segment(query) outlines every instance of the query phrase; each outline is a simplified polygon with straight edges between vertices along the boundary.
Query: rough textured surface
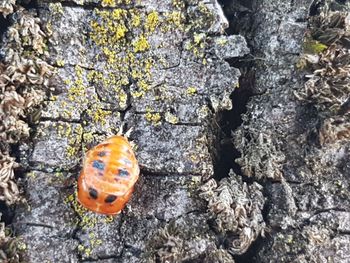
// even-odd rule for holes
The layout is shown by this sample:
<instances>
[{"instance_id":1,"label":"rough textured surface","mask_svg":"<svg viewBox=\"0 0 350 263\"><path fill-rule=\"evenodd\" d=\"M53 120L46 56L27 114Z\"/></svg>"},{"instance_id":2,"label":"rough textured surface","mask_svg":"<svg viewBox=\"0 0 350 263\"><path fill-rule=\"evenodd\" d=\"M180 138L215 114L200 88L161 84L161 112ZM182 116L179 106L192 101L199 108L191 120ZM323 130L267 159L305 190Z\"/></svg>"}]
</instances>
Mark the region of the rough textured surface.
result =
<instances>
[{"instance_id":1,"label":"rough textured surface","mask_svg":"<svg viewBox=\"0 0 350 263\"><path fill-rule=\"evenodd\" d=\"M247 105L247 113L243 115L243 124L234 134L235 145L242 155L237 161L241 166L243 174L263 182L268 199L266 214L267 225L272 229L266 241L259 246L254 257L257 262L349 262L349 220L349 202L350 198L348 190L349 180L349 142L346 138L348 132L345 127L349 121L349 116L346 111L336 111L341 107L345 107L350 92L336 92L336 96L328 90L347 89L348 73L337 60L337 54L348 53L346 46L342 48L341 40L320 55L320 62L311 60L319 57L314 54L326 49L327 40L330 36L335 37L340 33L339 39L346 37L346 33L340 34L345 27L341 15L335 18L327 7L336 5L331 3L325 6L307 1L295 3L291 1L260 1L257 5L259 12L253 18L253 27L250 44L254 46L255 55L264 59L254 64L255 76L254 96ZM314 72L305 66L301 67L299 53L310 52L307 37L315 33L314 38L320 42L313 45L313 55L306 56ZM310 11L313 16L307 25L306 18ZM336 123L328 118L330 117L343 119ZM336 78L341 78L345 85L337 84ZM305 83L304 75L312 80ZM332 72L328 71L327 65L332 65ZM306 32L306 39L303 50L303 39ZM321 125L328 122L326 129ZM333 138L328 140L326 145L324 138ZM321 83L326 80L329 85ZM339 51L333 53L334 48Z\"/></svg>"},{"instance_id":2,"label":"rough textured surface","mask_svg":"<svg viewBox=\"0 0 350 263\"><path fill-rule=\"evenodd\" d=\"M45 60L54 66L55 73L44 103L41 108L41 117L37 118L30 140L21 143L19 150L20 163L26 171L24 175L26 204L17 208L12 224L17 239L22 241L25 245L20 254L22 262L50 261L55 262L100 261L113 262L141 262L216 261L233 262L232 256L219 245L220 236L212 228L208 220L216 216L207 213L207 204L211 198L201 199L197 192L202 181L213 176L215 159L219 146L220 132L216 124L222 111L232 108L230 95L238 86L239 70L231 66L226 60L244 56L250 52L243 36L223 36L228 23L217 1L160 1L143 1L139 3L130 0L116 1L98 1L38 1L38 5L32 12L48 40L42 47L45 52ZM133 129L131 136L136 145L136 152L142 171L141 179L137 184L133 197L119 217L108 217L94 214L85 210L77 203L75 195L75 184L84 154L92 146L118 131L122 122ZM253 235L246 236L236 229L227 229L226 238L232 245L244 239L248 247L265 227L260 213L265 199L259 198L253 217L240 215L242 224L249 223L245 229L255 228ZM262 197L261 188L253 186L252 191ZM248 222L255 220L255 214L259 217L257 224ZM241 194L250 188L246 185ZM242 184L236 177L235 182ZM15 11L13 19L17 18Z\"/></svg>"},{"instance_id":3,"label":"rough textured surface","mask_svg":"<svg viewBox=\"0 0 350 263\"><path fill-rule=\"evenodd\" d=\"M25 173L22 177L27 204L18 206L11 225L14 237L6 237L4 226L0 224L0 258L11 258L25 262L226 262L349 262L350 247L349 204L349 71L348 66L349 20L349 5L340 1L271 1L222 1L228 20L216 1L189 0L185 1L80 0L62 1L40 1L30 14L18 8L11 17L15 22L26 14L33 28L28 41L26 29L18 36L9 30L3 43L30 43L16 47L27 56L33 47L56 71L39 116L35 118L30 139L21 143L17 157ZM76 201L75 184L84 153L95 144L117 132L123 122L134 129L131 134L142 170L142 174L131 200L121 214L115 217L97 215L83 209ZM213 174L219 170L217 160L234 154L219 151L226 140L221 141L220 118L223 111L240 104L237 100L241 99L242 94L252 94L238 127L235 117L225 120L234 128L232 141L238 153L234 170L227 174ZM14 11L12 1L7 1L0 11L7 15ZM224 30L230 21L229 32L240 33L248 39L249 49L242 35L225 35ZM231 65L243 65L244 76L238 85L239 70ZM14 239L10 252L2 247ZM35 37L36 33L47 36L47 42Z\"/></svg>"}]
</instances>

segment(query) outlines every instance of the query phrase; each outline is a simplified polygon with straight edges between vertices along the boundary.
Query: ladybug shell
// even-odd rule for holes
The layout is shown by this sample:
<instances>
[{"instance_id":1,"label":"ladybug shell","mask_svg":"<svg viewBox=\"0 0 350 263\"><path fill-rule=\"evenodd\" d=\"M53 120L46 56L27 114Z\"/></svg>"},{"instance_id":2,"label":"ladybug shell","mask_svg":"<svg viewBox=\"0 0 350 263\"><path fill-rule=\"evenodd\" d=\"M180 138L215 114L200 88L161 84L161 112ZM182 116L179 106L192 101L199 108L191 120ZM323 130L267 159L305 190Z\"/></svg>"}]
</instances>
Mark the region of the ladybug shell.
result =
<instances>
[{"instance_id":1,"label":"ladybug shell","mask_svg":"<svg viewBox=\"0 0 350 263\"><path fill-rule=\"evenodd\" d=\"M126 137L117 135L110 138L88 151L84 163L83 167L78 180L78 201L86 208L101 214L112 215L120 213L131 196L135 184L138 179L140 170L131 146Z\"/></svg>"}]
</instances>

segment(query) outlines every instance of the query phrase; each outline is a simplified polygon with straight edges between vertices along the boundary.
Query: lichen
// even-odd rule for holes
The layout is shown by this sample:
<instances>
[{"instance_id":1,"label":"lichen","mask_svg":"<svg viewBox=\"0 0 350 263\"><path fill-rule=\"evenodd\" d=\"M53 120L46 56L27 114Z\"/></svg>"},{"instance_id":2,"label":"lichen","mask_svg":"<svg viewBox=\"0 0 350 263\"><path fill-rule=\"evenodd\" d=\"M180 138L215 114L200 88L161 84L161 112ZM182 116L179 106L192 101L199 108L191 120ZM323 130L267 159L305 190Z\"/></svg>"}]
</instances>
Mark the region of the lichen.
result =
<instances>
[{"instance_id":1,"label":"lichen","mask_svg":"<svg viewBox=\"0 0 350 263\"><path fill-rule=\"evenodd\" d=\"M145 119L155 125L159 125L162 118L159 112L155 112L150 108L149 107L147 108L146 109Z\"/></svg>"},{"instance_id":2,"label":"lichen","mask_svg":"<svg viewBox=\"0 0 350 263\"><path fill-rule=\"evenodd\" d=\"M198 58L202 59L202 64L206 64L206 59L204 58L206 54L205 50L206 46L207 35L204 33L198 33L194 32L192 40L185 43L185 49L192 52L195 57Z\"/></svg>"},{"instance_id":3,"label":"lichen","mask_svg":"<svg viewBox=\"0 0 350 263\"><path fill-rule=\"evenodd\" d=\"M47 56L46 47L46 37L45 33L41 30L40 25L40 19L34 16L27 12L23 8L19 8L19 9L16 13L19 17L18 21L8 29L6 45L8 48L4 47L7 52L5 57L5 61L12 61L16 60L16 56L20 55L32 58L33 57L46 54Z\"/></svg>"},{"instance_id":4,"label":"lichen","mask_svg":"<svg viewBox=\"0 0 350 263\"><path fill-rule=\"evenodd\" d=\"M311 70L313 70L313 73L307 75L308 80L305 84L303 89L296 93L295 93L298 99L314 103L321 113L322 113L326 116L336 114L347 101L350 90L349 88L347 78L350 74L350 70L346 61L350 56L349 52L347 49L336 46L332 46L320 54L318 59L314 61L314 64L310 65Z\"/></svg>"},{"instance_id":5,"label":"lichen","mask_svg":"<svg viewBox=\"0 0 350 263\"><path fill-rule=\"evenodd\" d=\"M262 212L265 201L262 191L262 187L255 182L251 184L243 183L242 178L231 171L229 177L222 179L218 184L213 178L208 181L198 189L198 182L194 182L196 191L189 190L192 198L200 202L207 201L207 212L205 212L204 202L200 210L195 212L191 212L168 222L165 226L154 233L147 244L150 249L145 256L148 260L143 262L178 262L182 261L193 262L199 259L202 262L234 262L231 255L240 255L246 252L252 243L261 235L263 236L266 226L262 216ZM225 243L225 248L219 247L219 243Z\"/></svg>"},{"instance_id":6,"label":"lichen","mask_svg":"<svg viewBox=\"0 0 350 263\"><path fill-rule=\"evenodd\" d=\"M50 3L49 6L49 8L53 15L62 15L63 13L63 8L61 3Z\"/></svg>"},{"instance_id":7,"label":"lichen","mask_svg":"<svg viewBox=\"0 0 350 263\"><path fill-rule=\"evenodd\" d=\"M67 205L71 206L77 215L79 219L74 222L75 226L77 226L88 233L88 238L87 243L78 245L77 250L81 254L83 258L89 258L95 249L102 245L103 243L101 239L97 237L93 230L98 224L110 224L114 222L114 217L110 216L98 215L93 213L81 205L77 200L77 190L74 193L67 196L64 201Z\"/></svg>"},{"instance_id":8,"label":"lichen","mask_svg":"<svg viewBox=\"0 0 350 263\"><path fill-rule=\"evenodd\" d=\"M95 58L105 57L108 63L102 72L97 71L88 78L92 85L97 85L110 94L114 91L119 102L119 106L124 109L129 105L131 99L139 100L152 90L151 84L152 74L152 69L162 63L161 58L152 56L152 52L148 52L153 48L151 39L158 30L162 32L193 31L194 38L191 45L194 53L206 64L204 52L206 35L200 32L196 32L197 26L204 26L208 21L195 19L196 23L187 25L185 7L184 1L173 1L174 11L162 13L155 11L146 14L135 8L122 8L117 7L112 10L103 10L95 9L93 18L90 22L89 36L93 43L97 46L100 52ZM210 16L211 11L203 4L198 7L198 12L206 14L205 17ZM117 2L109 1L106 5L113 5ZM106 72L115 72L112 75Z\"/></svg>"},{"instance_id":9,"label":"lichen","mask_svg":"<svg viewBox=\"0 0 350 263\"><path fill-rule=\"evenodd\" d=\"M148 42L148 41L145 36L141 35L138 39L137 38L133 44L134 48L134 52L143 52L149 49L150 47L149 43Z\"/></svg>"},{"instance_id":10,"label":"lichen","mask_svg":"<svg viewBox=\"0 0 350 263\"><path fill-rule=\"evenodd\" d=\"M209 8L207 4L200 2L200 3L189 10L189 15L188 13L189 19L189 24L186 29L186 30L191 31L189 30L196 32L204 32L208 30L213 24L215 20L215 18L212 12Z\"/></svg>"},{"instance_id":11,"label":"lichen","mask_svg":"<svg viewBox=\"0 0 350 263\"><path fill-rule=\"evenodd\" d=\"M102 6L105 7L115 7L116 5L116 1L114 0L102 0L101 3Z\"/></svg>"},{"instance_id":12,"label":"lichen","mask_svg":"<svg viewBox=\"0 0 350 263\"><path fill-rule=\"evenodd\" d=\"M348 118L339 116L337 116L332 118L328 118L324 120L319 130L319 141L322 146L326 145L327 144L332 144L337 142L341 143L342 142L348 142L350 138L350 122Z\"/></svg>"},{"instance_id":13,"label":"lichen","mask_svg":"<svg viewBox=\"0 0 350 263\"><path fill-rule=\"evenodd\" d=\"M187 92L188 95L193 95L197 93L197 88L190 86L192 87L188 87L186 92Z\"/></svg>"},{"instance_id":14,"label":"lichen","mask_svg":"<svg viewBox=\"0 0 350 263\"><path fill-rule=\"evenodd\" d=\"M164 119L168 122L172 124L177 124L179 121L178 117L171 113L167 111L166 113L165 111L165 114Z\"/></svg>"},{"instance_id":15,"label":"lichen","mask_svg":"<svg viewBox=\"0 0 350 263\"><path fill-rule=\"evenodd\" d=\"M158 12L154 11L152 11L152 12L148 14L146 21L145 28L150 32L154 32L157 27L159 24L159 16Z\"/></svg>"}]
</instances>

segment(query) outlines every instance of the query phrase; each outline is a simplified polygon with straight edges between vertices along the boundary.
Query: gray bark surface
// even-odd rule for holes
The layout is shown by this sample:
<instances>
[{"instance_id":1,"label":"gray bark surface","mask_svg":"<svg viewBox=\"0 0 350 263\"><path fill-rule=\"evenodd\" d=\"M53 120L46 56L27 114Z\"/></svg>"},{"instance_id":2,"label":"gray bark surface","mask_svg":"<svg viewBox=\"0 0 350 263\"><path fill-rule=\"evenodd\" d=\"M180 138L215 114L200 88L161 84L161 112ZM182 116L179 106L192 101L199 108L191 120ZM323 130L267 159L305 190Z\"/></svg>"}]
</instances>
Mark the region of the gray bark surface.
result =
<instances>
[{"instance_id":1,"label":"gray bark surface","mask_svg":"<svg viewBox=\"0 0 350 263\"><path fill-rule=\"evenodd\" d=\"M30 11L18 8L11 10L14 3L8 2L4 12L9 13L14 25L31 17L40 18L28 28L39 23L46 40L40 57L53 67L54 74L48 87L43 85L46 94L40 117L32 126L30 140L21 140L17 156L24 173L22 181L26 203L17 206L11 225L15 238L23 245L17 251L21 262L307 262L350 262L349 163L349 113L336 114L323 105L316 91L315 100L304 97L307 70L300 70L297 66L304 51L303 41L310 29L310 18L326 10L324 4L316 1L223 1L222 8L216 0L158 1L153 0L141 1L131 0L109 1L88 0L54 1L41 1ZM141 175L131 199L122 213L114 217L98 215L83 209L76 200L76 183L86 151L117 132L122 122L133 128L131 139L136 145L135 151L141 168ZM236 111L240 91L251 95L238 125L228 118L224 120L232 125L232 146L224 147L223 112ZM4 37L0 52L6 63L18 51L12 41L16 38L10 26ZM221 174L220 160L232 157L235 150L240 154L234 158L239 167ZM328 10L347 12L347 6L330 1ZM19 42L26 43L25 33L19 32ZM225 34L228 24L235 34ZM338 109L346 104L342 96ZM238 68L242 63L249 68L241 67L243 78Z\"/></svg>"},{"instance_id":2,"label":"gray bark surface","mask_svg":"<svg viewBox=\"0 0 350 263\"><path fill-rule=\"evenodd\" d=\"M350 262L349 219L349 129L344 131L345 137L332 135L346 123L349 124L349 115L340 112L333 114L331 108L337 107L339 99L345 104L349 96L348 88L344 101L342 93L334 96L329 93L326 108L322 105L322 83L315 84L315 100L300 100L296 94L303 92L305 84L305 71L298 69L298 63L303 52L303 40L311 30L313 16L322 15L329 18L334 11L346 12L348 7L331 1L326 1L326 5L312 1L262 1L256 3L258 12L254 14L250 43L254 50L255 56L262 59L254 64L255 76L254 95L247 104L247 111L242 117L243 123L234 133L235 146L243 155L235 161L240 164L243 174L254 178L263 184L267 199L266 208L266 222L270 229L266 239L255 251L254 261L259 262ZM343 120L328 129L323 128L330 118L338 118ZM323 78L329 81L339 73L334 73ZM323 136L332 138L324 142ZM344 57L343 64L348 65ZM346 46L342 48L348 52Z\"/></svg>"}]
</instances>

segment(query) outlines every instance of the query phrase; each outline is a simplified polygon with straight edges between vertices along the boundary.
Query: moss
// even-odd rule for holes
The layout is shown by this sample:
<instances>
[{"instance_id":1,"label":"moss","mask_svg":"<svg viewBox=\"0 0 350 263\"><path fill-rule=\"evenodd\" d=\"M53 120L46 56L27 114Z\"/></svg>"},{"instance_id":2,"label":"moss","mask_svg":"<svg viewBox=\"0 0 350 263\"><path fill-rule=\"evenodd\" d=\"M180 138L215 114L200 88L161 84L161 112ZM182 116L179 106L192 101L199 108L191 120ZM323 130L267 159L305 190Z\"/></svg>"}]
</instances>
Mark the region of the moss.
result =
<instances>
[{"instance_id":1,"label":"moss","mask_svg":"<svg viewBox=\"0 0 350 263\"><path fill-rule=\"evenodd\" d=\"M322 52L328 48L327 46L315 40L310 39L306 39L303 44L303 48L305 53L313 54L317 54Z\"/></svg>"},{"instance_id":2,"label":"moss","mask_svg":"<svg viewBox=\"0 0 350 263\"><path fill-rule=\"evenodd\" d=\"M0 85L2 90L0 98L0 123L2 151L0 151L0 172L1 176L0 199L6 203L7 206L23 200L19 190L15 182L14 169L18 167L15 158L10 157L8 150L10 144L16 144L30 136L30 128L27 122L37 122L40 117L40 112L41 104L45 98L46 94L43 90L47 90L49 80L53 74L53 67L44 62L42 59L45 53L46 34L41 31L40 20L22 8L18 8L13 17L13 22L8 29L6 41L2 44L2 50L6 64L0 63ZM12 6L16 1L9 0L0 8L0 12L4 12L5 15L13 11Z\"/></svg>"}]
</instances>

